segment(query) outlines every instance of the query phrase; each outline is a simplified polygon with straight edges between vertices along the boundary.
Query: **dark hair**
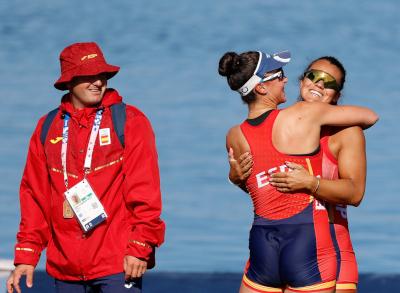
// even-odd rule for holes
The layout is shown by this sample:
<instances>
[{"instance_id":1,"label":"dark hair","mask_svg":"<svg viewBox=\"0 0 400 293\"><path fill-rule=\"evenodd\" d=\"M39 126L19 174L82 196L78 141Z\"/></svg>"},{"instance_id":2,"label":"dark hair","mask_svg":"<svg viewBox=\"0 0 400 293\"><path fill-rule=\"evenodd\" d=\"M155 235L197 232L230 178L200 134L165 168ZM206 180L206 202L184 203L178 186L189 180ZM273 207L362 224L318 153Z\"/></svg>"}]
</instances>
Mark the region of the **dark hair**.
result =
<instances>
[{"instance_id":1,"label":"dark hair","mask_svg":"<svg viewBox=\"0 0 400 293\"><path fill-rule=\"evenodd\" d=\"M259 57L259 53L254 51L248 51L250 52L241 53L240 55L234 52L228 52L224 54L221 58L219 62L219 66L218 71L221 76L226 76L228 84L232 90L238 90L242 86L250 79L254 72L258 62ZM255 95L252 91L245 96L241 96L243 101L248 104L255 101Z\"/></svg>"},{"instance_id":2,"label":"dark hair","mask_svg":"<svg viewBox=\"0 0 400 293\"><path fill-rule=\"evenodd\" d=\"M308 71L314 63L321 60L325 60L337 67L340 71L342 75L342 77L339 86L339 93L343 88L345 83L346 75L346 71L342 63L336 58L332 56L323 56L316 59L309 63L305 70L299 79L302 80L304 77L304 73Z\"/></svg>"}]
</instances>

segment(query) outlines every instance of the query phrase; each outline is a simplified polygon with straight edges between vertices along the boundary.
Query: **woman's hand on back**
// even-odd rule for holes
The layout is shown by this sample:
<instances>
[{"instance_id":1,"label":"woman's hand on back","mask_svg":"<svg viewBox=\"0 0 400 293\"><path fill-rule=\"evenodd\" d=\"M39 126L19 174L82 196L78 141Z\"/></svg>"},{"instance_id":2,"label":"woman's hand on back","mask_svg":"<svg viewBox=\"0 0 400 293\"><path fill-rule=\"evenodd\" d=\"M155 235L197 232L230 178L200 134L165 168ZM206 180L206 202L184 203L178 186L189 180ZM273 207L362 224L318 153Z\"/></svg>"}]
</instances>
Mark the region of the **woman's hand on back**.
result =
<instances>
[{"instance_id":1,"label":"woman's hand on back","mask_svg":"<svg viewBox=\"0 0 400 293\"><path fill-rule=\"evenodd\" d=\"M248 152L246 152L240 155L238 159L235 159L234 154L233 148L229 148L228 158L230 166L229 178L231 182L235 184L236 185L240 186L245 184L245 182L250 175L252 171L252 168L253 164L252 155Z\"/></svg>"}]
</instances>

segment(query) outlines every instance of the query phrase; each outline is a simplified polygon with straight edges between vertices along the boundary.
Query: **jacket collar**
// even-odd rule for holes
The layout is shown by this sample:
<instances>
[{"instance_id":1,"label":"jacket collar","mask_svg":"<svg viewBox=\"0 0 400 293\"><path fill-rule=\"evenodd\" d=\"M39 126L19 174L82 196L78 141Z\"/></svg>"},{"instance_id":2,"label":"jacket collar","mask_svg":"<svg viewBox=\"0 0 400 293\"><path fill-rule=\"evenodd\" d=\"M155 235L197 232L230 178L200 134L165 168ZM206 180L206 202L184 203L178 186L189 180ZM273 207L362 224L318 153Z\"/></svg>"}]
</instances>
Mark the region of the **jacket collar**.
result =
<instances>
[{"instance_id":1,"label":"jacket collar","mask_svg":"<svg viewBox=\"0 0 400 293\"><path fill-rule=\"evenodd\" d=\"M117 91L111 88L110 88L106 90L106 91L99 107L89 107L81 109L76 109L71 102L70 97L70 93L65 94L62 98L60 108L61 112L68 113L72 116L78 115L79 116L90 116L96 113L97 109L102 107L105 108L109 108L111 105L116 104L122 102L122 98Z\"/></svg>"}]
</instances>

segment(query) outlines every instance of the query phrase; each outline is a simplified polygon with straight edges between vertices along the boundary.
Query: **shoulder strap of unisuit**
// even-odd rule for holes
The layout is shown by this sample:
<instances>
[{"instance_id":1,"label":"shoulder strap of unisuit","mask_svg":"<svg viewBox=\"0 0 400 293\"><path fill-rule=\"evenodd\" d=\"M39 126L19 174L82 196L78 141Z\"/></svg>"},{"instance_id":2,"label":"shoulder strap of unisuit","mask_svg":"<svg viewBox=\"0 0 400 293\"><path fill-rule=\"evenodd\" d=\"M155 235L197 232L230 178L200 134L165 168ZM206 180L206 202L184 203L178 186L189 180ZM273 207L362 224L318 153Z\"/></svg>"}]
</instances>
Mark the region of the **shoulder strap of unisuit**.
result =
<instances>
[{"instance_id":1,"label":"shoulder strap of unisuit","mask_svg":"<svg viewBox=\"0 0 400 293\"><path fill-rule=\"evenodd\" d=\"M59 108L55 108L57 109L54 109L48 113L42 126L41 132L40 134L40 138L42 145L44 145L47 135L49 129L52 123L58 112Z\"/></svg>"},{"instance_id":2,"label":"shoulder strap of unisuit","mask_svg":"<svg viewBox=\"0 0 400 293\"><path fill-rule=\"evenodd\" d=\"M124 133L126 118L126 104L122 102L117 104L113 104L110 108L111 108L112 120L115 131L122 146L125 147L124 138ZM41 131L40 138L42 145L44 145L49 129L52 123L58 112L59 107L48 113L43 124Z\"/></svg>"},{"instance_id":3,"label":"shoulder strap of unisuit","mask_svg":"<svg viewBox=\"0 0 400 293\"><path fill-rule=\"evenodd\" d=\"M122 102L120 102L122 103L114 104L110 107L111 109L112 118L114 129L123 148L124 146L125 148L125 144L124 137L125 139L124 133L126 118L126 104Z\"/></svg>"}]
</instances>

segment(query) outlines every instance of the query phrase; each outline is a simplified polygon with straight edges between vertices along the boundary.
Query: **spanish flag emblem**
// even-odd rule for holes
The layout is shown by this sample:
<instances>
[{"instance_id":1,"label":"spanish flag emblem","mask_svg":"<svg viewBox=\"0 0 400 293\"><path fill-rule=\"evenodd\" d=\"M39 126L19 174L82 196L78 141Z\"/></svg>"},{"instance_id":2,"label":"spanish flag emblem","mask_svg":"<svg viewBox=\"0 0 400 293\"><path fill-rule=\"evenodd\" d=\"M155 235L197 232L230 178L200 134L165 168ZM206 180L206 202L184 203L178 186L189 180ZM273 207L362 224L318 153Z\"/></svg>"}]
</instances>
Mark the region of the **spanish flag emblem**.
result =
<instances>
[{"instance_id":1,"label":"spanish flag emblem","mask_svg":"<svg viewBox=\"0 0 400 293\"><path fill-rule=\"evenodd\" d=\"M108 145L111 144L110 128L99 129L99 142L100 146Z\"/></svg>"}]
</instances>

